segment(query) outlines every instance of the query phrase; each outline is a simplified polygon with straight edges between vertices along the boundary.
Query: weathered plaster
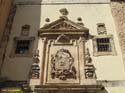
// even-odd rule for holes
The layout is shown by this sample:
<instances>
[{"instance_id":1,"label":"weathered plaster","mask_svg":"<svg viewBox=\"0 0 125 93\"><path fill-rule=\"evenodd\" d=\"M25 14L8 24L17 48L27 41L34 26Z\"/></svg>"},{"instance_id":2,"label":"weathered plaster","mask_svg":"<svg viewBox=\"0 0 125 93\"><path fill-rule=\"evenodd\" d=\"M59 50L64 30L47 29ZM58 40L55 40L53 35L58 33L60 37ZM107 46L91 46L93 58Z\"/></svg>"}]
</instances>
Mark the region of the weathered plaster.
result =
<instances>
[{"instance_id":1,"label":"weathered plaster","mask_svg":"<svg viewBox=\"0 0 125 93\"><path fill-rule=\"evenodd\" d=\"M121 48L123 56L124 63L125 65L125 1L121 0L122 1L117 2L119 1L112 1L111 4L112 14L114 18L116 27L116 30L118 35Z\"/></svg>"}]
</instances>

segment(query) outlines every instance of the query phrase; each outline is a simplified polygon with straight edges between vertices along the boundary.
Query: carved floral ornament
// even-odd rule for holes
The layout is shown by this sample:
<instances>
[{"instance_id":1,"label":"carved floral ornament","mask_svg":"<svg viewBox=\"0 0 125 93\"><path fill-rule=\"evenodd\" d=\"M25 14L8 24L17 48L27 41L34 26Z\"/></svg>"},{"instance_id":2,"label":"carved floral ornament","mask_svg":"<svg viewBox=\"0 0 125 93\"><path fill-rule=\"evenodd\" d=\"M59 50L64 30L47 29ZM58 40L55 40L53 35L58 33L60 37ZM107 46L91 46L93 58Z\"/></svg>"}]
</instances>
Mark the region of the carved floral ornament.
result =
<instances>
[{"instance_id":1,"label":"carved floral ornament","mask_svg":"<svg viewBox=\"0 0 125 93\"><path fill-rule=\"evenodd\" d=\"M55 55L53 54L51 57L51 77L52 79L59 78L60 80L75 79L77 78L76 75L77 72L75 67L74 64L74 59L70 53L69 50L63 49L61 49L57 51Z\"/></svg>"}]
</instances>

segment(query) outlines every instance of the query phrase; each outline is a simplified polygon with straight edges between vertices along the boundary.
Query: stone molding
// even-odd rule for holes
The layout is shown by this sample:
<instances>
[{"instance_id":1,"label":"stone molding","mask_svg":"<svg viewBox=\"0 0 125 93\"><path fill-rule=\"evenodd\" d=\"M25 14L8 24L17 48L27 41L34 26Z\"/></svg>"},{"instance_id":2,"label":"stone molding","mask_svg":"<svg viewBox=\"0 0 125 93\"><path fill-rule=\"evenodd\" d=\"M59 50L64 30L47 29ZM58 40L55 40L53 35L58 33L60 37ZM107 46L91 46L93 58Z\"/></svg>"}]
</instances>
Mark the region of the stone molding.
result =
<instances>
[{"instance_id":1,"label":"stone molding","mask_svg":"<svg viewBox=\"0 0 125 93\"><path fill-rule=\"evenodd\" d=\"M110 0L89 0L91 1L85 0L76 0L78 1L74 0L24 0L26 1L22 0L17 0L13 3L21 5L39 5L46 4L44 5L48 4L52 5L50 4L110 4Z\"/></svg>"},{"instance_id":2,"label":"stone molding","mask_svg":"<svg viewBox=\"0 0 125 93\"><path fill-rule=\"evenodd\" d=\"M77 86L79 85L75 85L69 86L71 85L63 86L54 86L48 85L44 86L40 85L42 86L35 86L34 91L39 93L40 91L40 93L44 91L44 93L50 93L48 92L57 93L66 93L64 92L68 93L66 92L71 93L82 93L84 92L87 93L85 92L89 93L93 93L97 92L100 93L100 90L101 92L104 87L101 85L81 85Z\"/></svg>"}]
</instances>

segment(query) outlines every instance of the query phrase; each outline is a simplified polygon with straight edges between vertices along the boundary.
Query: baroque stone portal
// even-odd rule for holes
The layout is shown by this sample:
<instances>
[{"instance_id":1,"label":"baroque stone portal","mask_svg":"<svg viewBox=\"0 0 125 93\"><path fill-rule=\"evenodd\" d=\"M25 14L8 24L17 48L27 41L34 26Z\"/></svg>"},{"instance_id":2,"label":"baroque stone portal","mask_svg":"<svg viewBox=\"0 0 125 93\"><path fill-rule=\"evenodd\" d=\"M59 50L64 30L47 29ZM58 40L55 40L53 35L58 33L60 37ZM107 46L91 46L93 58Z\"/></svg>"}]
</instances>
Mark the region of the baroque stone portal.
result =
<instances>
[{"instance_id":1,"label":"baroque stone portal","mask_svg":"<svg viewBox=\"0 0 125 93\"><path fill-rule=\"evenodd\" d=\"M77 74L76 69L73 65L74 61L74 59L70 53L69 50L63 49L61 49L57 51L55 55L52 55L51 62L51 77L52 79L57 78L59 78L61 80L72 79L70 78L75 79L76 79L76 72Z\"/></svg>"}]
</instances>

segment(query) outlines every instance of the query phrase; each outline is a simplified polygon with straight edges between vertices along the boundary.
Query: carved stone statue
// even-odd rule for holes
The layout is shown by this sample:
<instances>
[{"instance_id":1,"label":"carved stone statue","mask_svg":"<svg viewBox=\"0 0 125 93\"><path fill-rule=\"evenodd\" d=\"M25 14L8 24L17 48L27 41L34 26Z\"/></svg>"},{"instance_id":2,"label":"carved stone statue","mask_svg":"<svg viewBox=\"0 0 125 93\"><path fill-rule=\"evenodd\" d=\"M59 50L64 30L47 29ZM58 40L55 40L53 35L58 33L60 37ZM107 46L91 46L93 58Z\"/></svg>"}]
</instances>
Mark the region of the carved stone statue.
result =
<instances>
[{"instance_id":1,"label":"carved stone statue","mask_svg":"<svg viewBox=\"0 0 125 93\"><path fill-rule=\"evenodd\" d=\"M68 50L64 49L61 49L57 51L56 54L51 56L51 77L52 79L57 78L61 79L59 80L75 79L76 79L76 70L74 66L73 67L74 61L74 60L72 56Z\"/></svg>"},{"instance_id":2,"label":"carved stone statue","mask_svg":"<svg viewBox=\"0 0 125 93\"><path fill-rule=\"evenodd\" d=\"M92 59L90 53L89 54L89 49L87 47L86 52L85 58L86 60L86 64L92 63Z\"/></svg>"}]
</instances>

